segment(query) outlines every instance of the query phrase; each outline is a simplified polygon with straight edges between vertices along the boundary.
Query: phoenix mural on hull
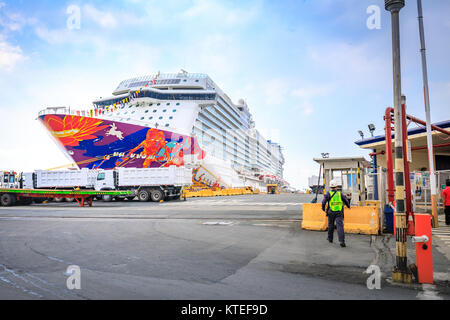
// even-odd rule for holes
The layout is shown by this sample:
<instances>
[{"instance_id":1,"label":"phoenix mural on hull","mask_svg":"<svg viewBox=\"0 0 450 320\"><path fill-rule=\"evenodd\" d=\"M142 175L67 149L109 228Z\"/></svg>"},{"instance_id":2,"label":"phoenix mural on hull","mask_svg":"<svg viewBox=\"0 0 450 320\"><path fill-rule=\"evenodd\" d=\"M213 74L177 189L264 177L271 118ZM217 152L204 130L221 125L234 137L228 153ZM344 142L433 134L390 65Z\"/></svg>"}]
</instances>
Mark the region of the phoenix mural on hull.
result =
<instances>
[{"instance_id":1,"label":"phoenix mural on hull","mask_svg":"<svg viewBox=\"0 0 450 320\"><path fill-rule=\"evenodd\" d=\"M206 154L199 146L196 138L167 131L143 126L75 115L64 115L53 114L39 116L40 120L58 142L63 146L79 168L97 169L95 168L110 169L121 167L134 167L138 168L165 167L173 165L180 166L184 165L183 155L197 155L198 160L204 159Z\"/></svg>"}]
</instances>

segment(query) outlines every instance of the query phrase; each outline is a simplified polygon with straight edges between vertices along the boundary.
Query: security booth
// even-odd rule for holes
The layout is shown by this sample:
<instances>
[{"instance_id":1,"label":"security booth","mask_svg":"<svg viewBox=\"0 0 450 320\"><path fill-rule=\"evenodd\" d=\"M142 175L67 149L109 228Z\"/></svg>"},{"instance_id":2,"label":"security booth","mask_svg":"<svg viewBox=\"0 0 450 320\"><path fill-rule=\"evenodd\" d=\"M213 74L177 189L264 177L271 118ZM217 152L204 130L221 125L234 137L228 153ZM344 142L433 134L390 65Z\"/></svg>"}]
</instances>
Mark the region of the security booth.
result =
<instances>
[{"instance_id":1,"label":"security booth","mask_svg":"<svg viewBox=\"0 0 450 320\"><path fill-rule=\"evenodd\" d=\"M268 184L266 185L267 191L267 193L270 194L277 194L279 193L279 189L278 191L279 186L276 184Z\"/></svg>"},{"instance_id":2,"label":"security booth","mask_svg":"<svg viewBox=\"0 0 450 320\"><path fill-rule=\"evenodd\" d=\"M352 205L364 205L367 199L367 189L371 187L372 185L371 181L365 178L367 168L370 168L371 164L363 157L341 157L339 158L313 158L315 162L319 163L322 169L322 176L324 188L324 194L330 190L330 184L331 180L337 180L343 194L345 194L351 202Z\"/></svg>"},{"instance_id":3,"label":"security booth","mask_svg":"<svg viewBox=\"0 0 450 320\"><path fill-rule=\"evenodd\" d=\"M367 200L367 190L372 179L366 179L365 176L371 165L364 157L344 157L342 158L317 158L312 159L321 165L321 174L325 188L324 193L330 191L330 184L331 180L337 180L341 190L351 202L351 208L344 207L344 233L365 234L376 235L380 233L383 219L380 201L375 201ZM302 207L302 229L308 230L321 231L327 230L328 224L328 219L325 212L322 209L322 204L320 201L316 203L304 203Z\"/></svg>"}]
</instances>

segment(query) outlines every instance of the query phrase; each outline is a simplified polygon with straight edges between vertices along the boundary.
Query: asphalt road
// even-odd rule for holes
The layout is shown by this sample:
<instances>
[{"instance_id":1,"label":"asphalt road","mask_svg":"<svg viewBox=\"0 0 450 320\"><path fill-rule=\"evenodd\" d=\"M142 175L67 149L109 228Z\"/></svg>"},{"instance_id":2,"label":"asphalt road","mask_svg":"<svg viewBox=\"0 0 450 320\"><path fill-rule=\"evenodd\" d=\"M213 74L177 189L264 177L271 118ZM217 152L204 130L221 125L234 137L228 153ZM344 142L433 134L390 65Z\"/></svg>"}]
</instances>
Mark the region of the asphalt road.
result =
<instances>
[{"instance_id":1,"label":"asphalt road","mask_svg":"<svg viewBox=\"0 0 450 320\"><path fill-rule=\"evenodd\" d=\"M341 248L338 243L328 244L325 233L301 230L301 203L310 201L312 196L292 194L277 195L256 195L190 199L163 203L117 202L108 203L96 202L92 208L81 208L75 203L58 203L0 208L0 299L281 299L450 299L445 288L415 286L411 288L391 284L388 280L393 260L392 250L395 246L392 237L378 237L362 235L347 235L347 248ZM381 289L369 290L365 284L369 275L364 272L370 264L378 264L383 273ZM81 289L68 289L66 282L69 276L66 272L70 265L79 266ZM435 257L439 270L448 271L448 259L436 252Z\"/></svg>"}]
</instances>

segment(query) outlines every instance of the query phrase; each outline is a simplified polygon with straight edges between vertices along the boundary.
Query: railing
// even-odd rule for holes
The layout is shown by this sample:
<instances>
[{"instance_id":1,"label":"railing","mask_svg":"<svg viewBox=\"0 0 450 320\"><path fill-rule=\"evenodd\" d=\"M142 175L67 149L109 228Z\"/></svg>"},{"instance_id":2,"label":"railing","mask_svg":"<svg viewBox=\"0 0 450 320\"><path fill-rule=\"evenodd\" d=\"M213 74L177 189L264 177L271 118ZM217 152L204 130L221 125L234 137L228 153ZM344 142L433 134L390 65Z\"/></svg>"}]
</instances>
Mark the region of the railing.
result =
<instances>
[{"instance_id":1,"label":"railing","mask_svg":"<svg viewBox=\"0 0 450 320\"><path fill-rule=\"evenodd\" d=\"M90 116L95 116L99 115L97 110L96 114L96 109L80 110L74 109L69 108L71 107L49 107L40 111L39 110L38 116L46 115L51 114L62 114L67 115Z\"/></svg>"},{"instance_id":2,"label":"railing","mask_svg":"<svg viewBox=\"0 0 450 320\"><path fill-rule=\"evenodd\" d=\"M115 91L119 91L119 89L124 88L128 88L129 83L138 82L146 82L154 80L169 79L179 79L183 78L190 79L209 79L209 76L205 74L197 73L168 73L166 74L156 74L138 77L125 80L121 82L115 90Z\"/></svg>"},{"instance_id":3,"label":"railing","mask_svg":"<svg viewBox=\"0 0 450 320\"><path fill-rule=\"evenodd\" d=\"M431 213L431 189L429 172L425 171L415 171L410 173L410 176L406 183L410 183L411 189L412 211L416 213ZM389 202L388 197L387 173L385 169L379 167L377 173L368 173L366 176L367 198L371 200L375 198L375 190L373 186L373 178L377 176L378 186L378 198L383 206ZM440 213L444 210L442 192L447 179L450 179L450 170L437 170L436 175L437 198L438 212Z\"/></svg>"},{"instance_id":4,"label":"railing","mask_svg":"<svg viewBox=\"0 0 450 320\"><path fill-rule=\"evenodd\" d=\"M413 195L413 206L417 212L431 212L431 192L430 179L429 172L413 172L414 178L411 182L412 191ZM443 189L441 188L446 185L446 180L450 178L450 170L444 170L440 171L436 171L437 198L438 212L442 212L444 210L444 206L442 194Z\"/></svg>"}]
</instances>

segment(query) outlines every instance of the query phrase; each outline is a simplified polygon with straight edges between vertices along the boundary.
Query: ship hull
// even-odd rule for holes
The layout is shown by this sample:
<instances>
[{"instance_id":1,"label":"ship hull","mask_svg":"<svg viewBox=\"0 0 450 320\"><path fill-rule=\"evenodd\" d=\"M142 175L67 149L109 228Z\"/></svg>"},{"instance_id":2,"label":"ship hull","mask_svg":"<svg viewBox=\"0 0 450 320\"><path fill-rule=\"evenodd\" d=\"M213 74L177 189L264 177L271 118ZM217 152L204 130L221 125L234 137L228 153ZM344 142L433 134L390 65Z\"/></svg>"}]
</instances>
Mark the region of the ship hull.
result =
<instances>
[{"instance_id":1,"label":"ship hull","mask_svg":"<svg viewBox=\"0 0 450 320\"><path fill-rule=\"evenodd\" d=\"M200 161L207 155L199 146L196 138L150 127L133 124L75 115L53 114L41 115L39 119L58 143L62 146L67 154L79 168L100 169L111 169L119 167L130 167L141 168L164 167L172 165L181 166L185 165L183 157L187 155L195 156Z\"/></svg>"}]
</instances>

